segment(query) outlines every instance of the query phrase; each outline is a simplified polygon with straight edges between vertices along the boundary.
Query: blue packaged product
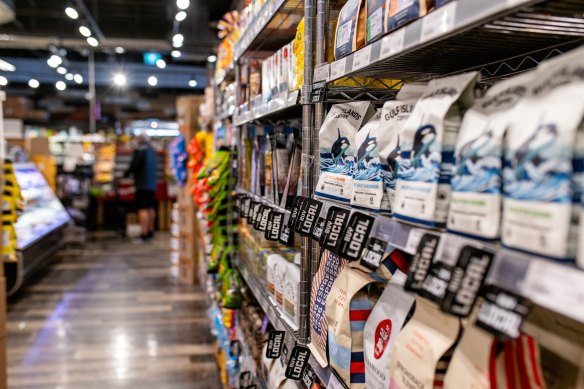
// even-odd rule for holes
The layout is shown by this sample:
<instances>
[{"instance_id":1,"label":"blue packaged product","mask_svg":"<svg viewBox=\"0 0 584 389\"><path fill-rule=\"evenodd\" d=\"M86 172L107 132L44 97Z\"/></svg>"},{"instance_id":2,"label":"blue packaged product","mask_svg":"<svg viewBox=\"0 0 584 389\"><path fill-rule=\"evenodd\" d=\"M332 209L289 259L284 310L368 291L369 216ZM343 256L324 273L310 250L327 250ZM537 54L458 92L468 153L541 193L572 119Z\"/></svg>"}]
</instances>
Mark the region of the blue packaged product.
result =
<instances>
[{"instance_id":1,"label":"blue packaged product","mask_svg":"<svg viewBox=\"0 0 584 389\"><path fill-rule=\"evenodd\" d=\"M432 5L432 0L387 0L386 7L387 8L385 24L386 24L386 31L389 32L395 30L403 25L426 15Z\"/></svg>"}]
</instances>

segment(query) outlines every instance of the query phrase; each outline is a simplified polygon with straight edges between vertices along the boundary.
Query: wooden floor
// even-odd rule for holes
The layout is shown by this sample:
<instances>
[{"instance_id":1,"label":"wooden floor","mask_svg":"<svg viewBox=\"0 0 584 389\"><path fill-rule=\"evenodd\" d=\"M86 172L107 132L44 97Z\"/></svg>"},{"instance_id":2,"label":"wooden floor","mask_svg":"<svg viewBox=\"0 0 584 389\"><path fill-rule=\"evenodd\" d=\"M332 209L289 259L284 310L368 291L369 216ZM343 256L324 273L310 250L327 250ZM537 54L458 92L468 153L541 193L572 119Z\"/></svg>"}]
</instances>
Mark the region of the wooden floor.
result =
<instances>
[{"instance_id":1,"label":"wooden floor","mask_svg":"<svg viewBox=\"0 0 584 389\"><path fill-rule=\"evenodd\" d=\"M152 244L136 245L118 238L101 239L83 250L70 249L60 254L53 264L27 284L19 295L9 302L7 328L9 388L50 388L54 389L77 388L206 388L213 389L221 387L215 362L204 297L199 288L176 285L168 276L169 265L168 236L158 236Z\"/></svg>"}]
</instances>

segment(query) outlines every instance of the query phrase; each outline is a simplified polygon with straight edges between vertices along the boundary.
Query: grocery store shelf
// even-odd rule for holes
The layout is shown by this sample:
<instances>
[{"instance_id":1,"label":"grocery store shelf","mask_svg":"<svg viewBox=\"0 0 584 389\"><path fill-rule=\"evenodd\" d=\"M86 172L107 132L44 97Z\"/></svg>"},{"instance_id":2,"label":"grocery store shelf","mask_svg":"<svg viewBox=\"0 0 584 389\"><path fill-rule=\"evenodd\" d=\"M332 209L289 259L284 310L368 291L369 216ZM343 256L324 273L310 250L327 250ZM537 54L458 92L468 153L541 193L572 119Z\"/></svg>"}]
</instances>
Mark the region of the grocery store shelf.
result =
<instances>
[{"instance_id":1,"label":"grocery store shelf","mask_svg":"<svg viewBox=\"0 0 584 389\"><path fill-rule=\"evenodd\" d=\"M392 246L413 255L423 234L429 232L441 236L441 240L449 249L444 251L444 256L439 258L441 262L452 265L456 264L460 250L464 246L471 246L494 254L493 262L487 276L486 282L529 299L534 303L555 312L584 323L584 271L572 265L564 264L547 259L503 248L498 245L460 236L440 230L434 230L405 223L386 216L360 210L351 210L364 213L376 218L370 235L388 242ZM318 199L327 204L351 209L350 207Z\"/></svg>"},{"instance_id":2,"label":"grocery store shelf","mask_svg":"<svg viewBox=\"0 0 584 389\"><path fill-rule=\"evenodd\" d=\"M219 71L215 78L215 85L219 85L225 81L226 80L230 80L234 78L234 74L235 66L233 62L231 62L227 67L226 69Z\"/></svg>"},{"instance_id":3,"label":"grocery store shelf","mask_svg":"<svg viewBox=\"0 0 584 389\"><path fill-rule=\"evenodd\" d=\"M254 121L259 120L279 119L300 106L298 103L299 97L299 92L298 90L281 97L275 98L266 104L262 104L261 101L250 109L241 107L235 115L234 113L234 124L238 126Z\"/></svg>"},{"instance_id":4,"label":"grocery store shelf","mask_svg":"<svg viewBox=\"0 0 584 389\"><path fill-rule=\"evenodd\" d=\"M232 117L235 111L235 107L231 106L228 109L222 112L218 112L216 115L216 120L220 121L225 120L226 120Z\"/></svg>"},{"instance_id":5,"label":"grocery store shelf","mask_svg":"<svg viewBox=\"0 0 584 389\"><path fill-rule=\"evenodd\" d=\"M372 77L411 80L426 80L436 76L472 70L481 70L485 79L492 79L526 70L541 60L578 46L583 42L584 34L584 0L456 0L370 44L346 57L315 69L315 81L322 80L332 81L349 76Z\"/></svg>"},{"instance_id":6,"label":"grocery store shelf","mask_svg":"<svg viewBox=\"0 0 584 389\"><path fill-rule=\"evenodd\" d=\"M282 212L286 212L286 209L283 208L277 204L270 200L266 198L259 195L253 193L245 189L239 187L235 189L237 193L239 193L244 194L254 199L254 201L260 202Z\"/></svg>"},{"instance_id":7,"label":"grocery store shelf","mask_svg":"<svg viewBox=\"0 0 584 389\"><path fill-rule=\"evenodd\" d=\"M257 52L261 50L269 51L273 51L278 49L293 39L296 32L296 26L304 14L303 1L297 0L267 0L255 18L251 21L234 47L234 55L235 61L247 54L253 52Z\"/></svg>"}]
</instances>

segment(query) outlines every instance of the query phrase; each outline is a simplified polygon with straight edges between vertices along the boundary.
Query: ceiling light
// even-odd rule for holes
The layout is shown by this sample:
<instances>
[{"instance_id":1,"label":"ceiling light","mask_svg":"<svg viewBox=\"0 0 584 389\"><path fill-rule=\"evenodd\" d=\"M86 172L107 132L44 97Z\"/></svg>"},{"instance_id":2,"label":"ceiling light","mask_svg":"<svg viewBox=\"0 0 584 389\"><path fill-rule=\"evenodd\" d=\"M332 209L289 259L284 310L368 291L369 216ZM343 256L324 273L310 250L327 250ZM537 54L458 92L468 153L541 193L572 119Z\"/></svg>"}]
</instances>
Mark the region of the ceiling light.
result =
<instances>
[{"instance_id":1,"label":"ceiling light","mask_svg":"<svg viewBox=\"0 0 584 389\"><path fill-rule=\"evenodd\" d=\"M116 86L122 87L126 85L127 81L126 76L123 74L119 73L115 75L114 76L113 81Z\"/></svg>"},{"instance_id":2,"label":"ceiling light","mask_svg":"<svg viewBox=\"0 0 584 389\"><path fill-rule=\"evenodd\" d=\"M123 54L125 51L126 50L122 47L116 47L115 50L116 53L119 54Z\"/></svg>"},{"instance_id":3,"label":"ceiling light","mask_svg":"<svg viewBox=\"0 0 584 389\"><path fill-rule=\"evenodd\" d=\"M35 79L30 79L28 83L29 87L33 88L35 89L39 87L40 85L39 81Z\"/></svg>"},{"instance_id":4,"label":"ceiling light","mask_svg":"<svg viewBox=\"0 0 584 389\"><path fill-rule=\"evenodd\" d=\"M64 81L58 81L55 85L56 89L60 91L64 91L67 87Z\"/></svg>"},{"instance_id":5,"label":"ceiling light","mask_svg":"<svg viewBox=\"0 0 584 389\"><path fill-rule=\"evenodd\" d=\"M78 84L84 83L83 82L83 76L80 74L75 74L73 78L74 81Z\"/></svg>"},{"instance_id":6,"label":"ceiling light","mask_svg":"<svg viewBox=\"0 0 584 389\"><path fill-rule=\"evenodd\" d=\"M181 41L173 41L173 47L175 48L179 48L183 46L183 42Z\"/></svg>"},{"instance_id":7,"label":"ceiling light","mask_svg":"<svg viewBox=\"0 0 584 389\"><path fill-rule=\"evenodd\" d=\"M158 79L154 76L150 76L148 79L148 84L153 87L157 85L158 81Z\"/></svg>"},{"instance_id":8,"label":"ceiling light","mask_svg":"<svg viewBox=\"0 0 584 389\"><path fill-rule=\"evenodd\" d=\"M77 11L73 8L71 7L67 7L65 10L66 15L72 19L78 19L79 15Z\"/></svg>"},{"instance_id":9,"label":"ceiling light","mask_svg":"<svg viewBox=\"0 0 584 389\"><path fill-rule=\"evenodd\" d=\"M151 122L151 127L155 129L158 128L158 122L153 122L155 121Z\"/></svg>"},{"instance_id":10,"label":"ceiling light","mask_svg":"<svg viewBox=\"0 0 584 389\"><path fill-rule=\"evenodd\" d=\"M215 55L209 55L207 59L208 62L213 63L217 61L217 56Z\"/></svg>"},{"instance_id":11,"label":"ceiling light","mask_svg":"<svg viewBox=\"0 0 584 389\"><path fill-rule=\"evenodd\" d=\"M68 73L65 75L65 79L69 81L75 80L74 79L74 75L72 73Z\"/></svg>"},{"instance_id":12,"label":"ceiling light","mask_svg":"<svg viewBox=\"0 0 584 389\"><path fill-rule=\"evenodd\" d=\"M158 59L156 62L156 66L162 69L164 69L166 66L166 62L162 59Z\"/></svg>"},{"instance_id":13,"label":"ceiling light","mask_svg":"<svg viewBox=\"0 0 584 389\"><path fill-rule=\"evenodd\" d=\"M197 81L193 79L188 82L189 87L196 87L198 83L197 82Z\"/></svg>"},{"instance_id":14,"label":"ceiling light","mask_svg":"<svg viewBox=\"0 0 584 389\"><path fill-rule=\"evenodd\" d=\"M179 9L184 10L188 8L190 4L190 1L188 0L177 0L176 4Z\"/></svg>"},{"instance_id":15,"label":"ceiling light","mask_svg":"<svg viewBox=\"0 0 584 389\"><path fill-rule=\"evenodd\" d=\"M55 68L59 67L62 63L62 58L56 55L52 55L47 61L47 63L50 67Z\"/></svg>"},{"instance_id":16,"label":"ceiling light","mask_svg":"<svg viewBox=\"0 0 584 389\"><path fill-rule=\"evenodd\" d=\"M180 43L184 42L184 36L182 34L178 33L174 35L172 40L174 41L172 42L180 42Z\"/></svg>"},{"instance_id":17,"label":"ceiling light","mask_svg":"<svg viewBox=\"0 0 584 389\"><path fill-rule=\"evenodd\" d=\"M8 62L1 59L0 60L0 70L5 71L12 72L16 70L15 66Z\"/></svg>"},{"instance_id":18,"label":"ceiling light","mask_svg":"<svg viewBox=\"0 0 584 389\"><path fill-rule=\"evenodd\" d=\"M57 68L57 72L62 75L65 75L67 73L67 69L64 67L61 66Z\"/></svg>"},{"instance_id":19,"label":"ceiling light","mask_svg":"<svg viewBox=\"0 0 584 389\"><path fill-rule=\"evenodd\" d=\"M93 37L88 37L87 39L87 43L91 46L96 47L100 44L99 43L97 39Z\"/></svg>"},{"instance_id":20,"label":"ceiling light","mask_svg":"<svg viewBox=\"0 0 584 389\"><path fill-rule=\"evenodd\" d=\"M84 26L80 26L79 29L80 34L84 36L85 37L90 37L92 35L91 31L88 27Z\"/></svg>"},{"instance_id":21,"label":"ceiling light","mask_svg":"<svg viewBox=\"0 0 584 389\"><path fill-rule=\"evenodd\" d=\"M178 21L180 22L186 19L187 15L188 14L184 11L181 11L177 13L175 17L176 21Z\"/></svg>"},{"instance_id":22,"label":"ceiling light","mask_svg":"<svg viewBox=\"0 0 584 389\"><path fill-rule=\"evenodd\" d=\"M0 76L0 86L6 86L8 83L8 81L6 77L2 76Z\"/></svg>"},{"instance_id":23,"label":"ceiling light","mask_svg":"<svg viewBox=\"0 0 584 389\"><path fill-rule=\"evenodd\" d=\"M174 50L171 52L171 56L174 58L177 58L181 57L181 52L178 50Z\"/></svg>"}]
</instances>

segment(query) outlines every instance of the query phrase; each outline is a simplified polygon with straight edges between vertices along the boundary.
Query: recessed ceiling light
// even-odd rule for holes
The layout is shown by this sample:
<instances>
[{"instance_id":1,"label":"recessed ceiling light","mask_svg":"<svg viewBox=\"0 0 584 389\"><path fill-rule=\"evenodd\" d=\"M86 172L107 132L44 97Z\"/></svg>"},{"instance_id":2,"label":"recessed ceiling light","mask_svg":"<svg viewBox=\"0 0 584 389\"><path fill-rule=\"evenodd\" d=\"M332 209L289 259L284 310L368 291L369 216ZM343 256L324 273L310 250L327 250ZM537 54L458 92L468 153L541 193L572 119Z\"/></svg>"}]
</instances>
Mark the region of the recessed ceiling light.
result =
<instances>
[{"instance_id":1,"label":"recessed ceiling light","mask_svg":"<svg viewBox=\"0 0 584 389\"><path fill-rule=\"evenodd\" d=\"M193 79L189 81L188 84L191 87L196 87L198 83L197 82L197 81Z\"/></svg>"},{"instance_id":2,"label":"recessed ceiling light","mask_svg":"<svg viewBox=\"0 0 584 389\"><path fill-rule=\"evenodd\" d=\"M79 15L77 11L73 8L71 7L67 7L65 10L66 15L72 19L78 19Z\"/></svg>"},{"instance_id":3,"label":"recessed ceiling light","mask_svg":"<svg viewBox=\"0 0 584 389\"><path fill-rule=\"evenodd\" d=\"M0 59L0 69L1 71L5 71L12 72L16 70L16 67L12 64L4 60Z\"/></svg>"},{"instance_id":4,"label":"recessed ceiling light","mask_svg":"<svg viewBox=\"0 0 584 389\"><path fill-rule=\"evenodd\" d=\"M76 83L79 84L83 83L83 76L80 74L75 74L73 78Z\"/></svg>"},{"instance_id":5,"label":"recessed ceiling light","mask_svg":"<svg viewBox=\"0 0 584 389\"><path fill-rule=\"evenodd\" d=\"M180 22L186 19L187 15L188 14L184 11L181 11L177 13L175 17L176 21L178 21Z\"/></svg>"},{"instance_id":6,"label":"recessed ceiling light","mask_svg":"<svg viewBox=\"0 0 584 389\"><path fill-rule=\"evenodd\" d=\"M52 55L47 61L47 63L50 67L55 68L59 67L62 63L62 58L56 55Z\"/></svg>"},{"instance_id":7,"label":"recessed ceiling light","mask_svg":"<svg viewBox=\"0 0 584 389\"><path fill-rule=\"evenodd\" d=\"M6 86L8 83L8 81L6 77L2 76L0 76L0 86Z\"/></svg>"},{"instance_id":8,"label":"recessed ceiling light","mask_svg":"<svg viewBox=\"0 0 584 389\"><path fill-rule=\"evenodd\" d=\"M188 8L190 4L190 1L188 0L177 0L176 4L179 9L184 10Z\"/></svg>"},{"instance_id":9,"label":"recessed ceiling light","mask_svg":"<svg viewBox=\"0 0 584 389\"><path fill-rule=\"evenodd\" d=\"M174 43L175 42L180 43L184 42L184 36L182 34L178 33L174 35L172 39Z\"/></svg>"},{"instance_id":10,"label":"recessed ceiling light","mask_svg":"<svg viewBox=\"0 0 584 389\"><path fill-rule=\"evenodd\" d=\"M177 58L181 57L181 52L178 50L174 50L171 52L171 56L174 58Z\"/></svg>"},{"instance_id":11,"label":"recessed ceiling light","mask_svg":"<svg viewBox=\"0 0 584 389\"><path fill-rule=\"evenodd\" d=\"M217 61L217 56L215 55L209 55L207 59L209 61L207 62L213 63Z\"/></svg>"},{"instance_id":12,"label":"recessed ceiling light","mask_svg":"<svg viewBox=\"0 0 584 389\"><path fill-rule=\"evenodd\" d=\"M164 69L166 66L166 62L162 59L158 59L156 62L156 66L162 69Z\"/></svg>"},{"instance_id":13,"label":"recessed ceiling light","mask_svg":"<svg viewBox=\"0 0 584 389\"><path fill-rule=\"evenodd\" d=\"M148 84L153 87L157 85L158 81L157 77L153 76L150 76L148 79Z\"/></svg>"},{"instance_id":14,"label":"recessed ceiling light","mask_svg":"<svg viewBox=\"0 0 584 389\"><path fill-rule=\"evenodd\" d=\"M117 54L121 54L125 53L125 49L123 47L119 46L120 47L116 47L115 50L115 51Z\"/></svg>"},{"instance_id":15,"label":"recessed ceiling light","mask_svg":"<svg viewBox=\"0 0 584 389\"><path fill-rule=\"evenodd\" d=\"M65 75L65 79L69 81L75 80L74 79L74 75L72 73L68 73Z\"/></svg>"},{"instance_id":16,"label":"recessed ceiling light","mask_svg":"<svg viewBox=\"0 0 584 389\"><path fill-rule=\"evenodd\" d=\"M126 76L123 74L119 73L115 75L114 76L113 81L116 86L122 87L126 85L127 81Z\"/></svg>"},{"instance_id":17,"label":"recessed ceiling light","mask_svg":"<svg viewBox=\"0 0 584 389\"><path fill-rule=\"evenodd\" d=\"M173 41L173 47L175 48L179 48L183 46L183 42L181 41Z\"/></svg>"},{"instance_id":18,"label":"recessed ceiling light","mask_svg":"<svg viewBox=\"0 0 584 389\"><path fill-rule=\"evenodd\" d=\"M85 37L90 37L92 35L91 31L88 27L84 26L80 26L79 28L79 32Z\"/></svg>"},{"instance_id":19,"label":"recessed ceiling light","mask_svg":"<svg viewBox=\"0 0 584 389\"><path fill-rule=\"evenodd\" d=\"M40 85L39 81L35 79L30 79L28 83L29 87L33 88L34 89L38 88Z\"/></svg>"},{"instance_id":20,"label":"recessed ceiling light","mask_svg":"<svg viewBox=\"0 0 584 389\"><path fill-rule=\"evenodd\" d=\"M87 39L87 43L91 46L96 47L100 44L99 43L97 39L93 37L88 37Z\"/></svg>"},{"instance_id":21,"label":"recessed ceiling light","mask_svg":"<svg viewBox=\"0 0 584 389\"><path fill-rule=\"evenodd\" d=\"M66 89L67 87L64 81L58 81L55 85L56 89L60 91L62 91Z\"/></svg>"},{"instance_id":22,"label":"recessed ceiling light","mask_svg":"<svg viewBox=\"0 0 584 389\"><path fill-rule=\"evenodd\" d=\"M57 72L62 75L65 75L67 73L67 69L64 67L61 66L57 68Z\"/></svg>"},{"instance_id":23,"label":"recessed ceiling light","mask_svg":"<svg viewBox=\"0 0 584 389\"><path fill-rule=\"evenodd\" d=\"M152 123L151 121L151 127L155 129L158 128L158 122L153 121Z\"/></svg>"}]
</instances>

